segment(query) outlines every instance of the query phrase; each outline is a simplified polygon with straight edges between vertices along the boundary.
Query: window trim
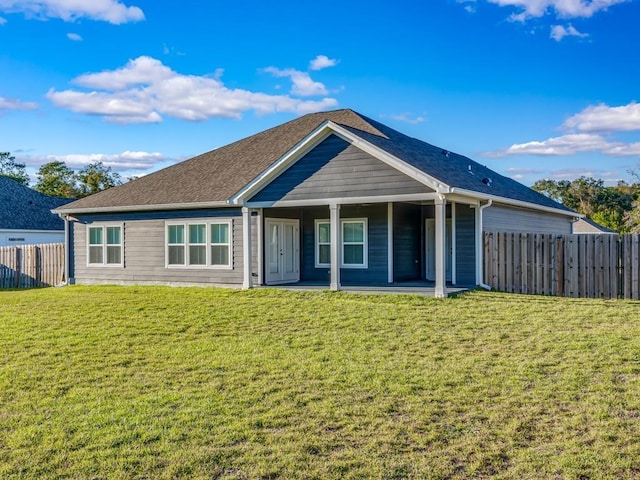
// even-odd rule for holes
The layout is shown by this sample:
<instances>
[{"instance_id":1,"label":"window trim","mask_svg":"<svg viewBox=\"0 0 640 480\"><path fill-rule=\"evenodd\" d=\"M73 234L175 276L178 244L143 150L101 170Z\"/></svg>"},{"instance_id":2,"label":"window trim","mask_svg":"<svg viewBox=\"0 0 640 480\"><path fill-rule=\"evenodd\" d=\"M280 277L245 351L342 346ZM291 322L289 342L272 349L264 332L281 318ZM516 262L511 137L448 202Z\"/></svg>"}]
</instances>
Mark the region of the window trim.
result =
<instances>
[{"instance_id":1,"label":"window trim","mask_svg":"<svg viewBox=\"0 0 640 480\"><path fill-rule=\"evenodd\" d=\"M124 223L110 223L99 223L87 224L86 233L86 261L87 267L96 267L119 268L124 267ZM90 258L90 248L98 246L90 244L91 229L96 229L99 228L102 230L102 242L100 246L102 249L102 263L91 263ZM116 246L120 247L120 263L107 263L107 247ZM107 228L111 228L116 227L120 229L120 243L116 244L109 244L108 241Z\"/></svg>"},{"instance_id":2,"label":"window trim","mask_svg":"<svg viewBox=\"0 0 640 480\"><path fill-rule=\"evenodd\" d=\"M341 231L339 252L340 268L349 269L368 269L368 218L340 218L340 227ZM344 239L344 225L349 223L359 223L363 224L363 242L348 242L346 245L363 245L363 264L344 264L344 250L345 244ZM330 224L330 219L315 219L315 236L314 240L315 260L315 268L330 268L330 264L319 263L319 257L320 246L319 239L319 224Z\"/></svg>"},{"instance_id":3,"label":"window trim","mask_svg":"<svg viewBox=\"0 0 640 480\"><path fill-rule=\"evenodd\" d=\"M233 219L188 219L190 220L169 221L165 221L165 239L164 243L165 249L165 268L172 269L205 269L228 270L233 270L234 266L233 257ZM189 227L192 225L205 225L205 243L197 243L192 245L205 246L205 253L206 261L204 265L189 265L190 248L189 235ZM177 246L183 246L184 250L184 264L169 264L169 226L182 225L184 229L184 242L180 244L170 244ZM217 265L212 264L211 253L211 247L217 245L228 245L228 264L224 265ZM211 233L212 225L223 224L228 225L228 243L224 244L220 243L212 243Z\"/></svg>"}]
</instances>

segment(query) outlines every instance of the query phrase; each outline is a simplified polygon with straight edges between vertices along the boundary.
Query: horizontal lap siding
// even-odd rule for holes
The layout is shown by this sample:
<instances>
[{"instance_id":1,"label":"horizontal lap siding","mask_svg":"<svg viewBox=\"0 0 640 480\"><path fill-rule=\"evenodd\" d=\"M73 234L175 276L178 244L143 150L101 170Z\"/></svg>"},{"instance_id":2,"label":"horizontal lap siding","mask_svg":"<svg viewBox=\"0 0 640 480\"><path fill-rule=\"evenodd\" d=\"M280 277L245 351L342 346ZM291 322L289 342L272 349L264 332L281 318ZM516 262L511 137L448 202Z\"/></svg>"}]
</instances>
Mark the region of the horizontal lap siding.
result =
<instances>
[{"instance_id":1,"label":"horizontal lap siding","mask_svg":"<svg viewBox=\"0 0 640 480\"><path fill-rule=\"evenodd\" d=\"M457 284L466 286L475 285L476 281L476 273L475 214L475 209L463 204L456 204L456 280Z\"/></svg>"},{"instance_id":2,"label":"horizontal lap siding","mask_svg":"<svg viewBox=\"0 0 640 480\"><path fill-rule=\"evenodd\" d=\"M379 204L371 206L342 206L340 210L341 219L358 218L367 218L368 228L368 268L361 269L341 268L341 282L345 284L356 283L361 285L386 283L388 279L388 269L387 204ZM329 219L329 208L307 208L303 210L302 257L301 281L314 281L329 282L329 268L315 268L315 219Z\"/></svg>"},{"instance_id":3,"label":"horizontal lap siding","mask_svg":"<svg viewBox=\"0 0 640 480\"><path fill-rule=\"evenodd\" d=\"M124 241L124 267L87 267L87 247L86 232L89 225L81 223L74 224L74 237L75 279L77 283L150 283L221 284L240 285L243 280L243 252L242 217L234 217L233 222L232 245L233 269L193 268L165 267L165 219L124 221L123 237ZM211 219L215 215L207 217L182 218L187 222ZM92 219L101 224L102 220ZM253 270L257 272L257 263ZM219 217L224 220L230 217ZM254 232L256 222L254 217Z\"/></svg>"},{"instance_id":4,"label":"horizontal lap siding","mask_svg":"<svg viewBox=\"0 0 640 480\"><path fill-rule=\"evenodd\" d=\"M570 234L572 226L571 217L538 211L533 211L517 208L502 206L491 206L483 211L483 231L495 231L517 233L525 233L530 232L543 233Z\"/></svg>"},{"instance_id":5,"label":"horizontal lap siding","mask_svg":"<svg viewBox=\"0 0 640 480\"><path fill-rule=\"evenodd\" d=\"M432 192L427 187L336 136L331 135L293 165L264 189L250 200L255 201L306 200L324 198L338 198L419 193Z\"/></svg>"}]
</instances>

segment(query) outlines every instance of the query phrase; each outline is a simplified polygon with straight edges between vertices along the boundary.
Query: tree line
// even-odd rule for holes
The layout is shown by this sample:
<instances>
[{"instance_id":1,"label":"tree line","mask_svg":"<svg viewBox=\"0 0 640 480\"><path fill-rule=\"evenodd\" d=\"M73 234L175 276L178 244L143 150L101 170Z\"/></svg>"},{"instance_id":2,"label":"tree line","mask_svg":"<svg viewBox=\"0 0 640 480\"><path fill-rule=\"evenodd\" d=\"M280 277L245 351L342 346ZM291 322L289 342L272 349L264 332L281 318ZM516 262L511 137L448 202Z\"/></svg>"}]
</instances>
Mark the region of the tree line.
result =
<instances>
[{"instance_id":1,"label":"tree line","mask_svg":"<svg viewBox=\"0 0 640 480\"><path fill-rule=\"evenodd\" d=\"M41 166L36 174L37 180L32 189L48 195L67 198L81 198L101 191L122 184L121 176L110 168L99 161L88 164L77 171L70 168L62 161L52 161ZM26 165L17 161L9 152L0 152L0 176L6 176L25 186L29 186L30 182L29 176L26 172Z\"/></svg>"},{"instance_id":2,"label":"tree line","mask_svg":"<svg viewBox=\"0 0 640 480\"><path fill-rule=\"evenodd\" d=\"M619 233L640 233L640 176L638 172L632 171L631 174L636 181L631 184L620 180L615 186L605 186L603 180L583 176L572 181L543 179L535 182L532 188L569 208L606 227Z\"/></svg>"}]
</instances>

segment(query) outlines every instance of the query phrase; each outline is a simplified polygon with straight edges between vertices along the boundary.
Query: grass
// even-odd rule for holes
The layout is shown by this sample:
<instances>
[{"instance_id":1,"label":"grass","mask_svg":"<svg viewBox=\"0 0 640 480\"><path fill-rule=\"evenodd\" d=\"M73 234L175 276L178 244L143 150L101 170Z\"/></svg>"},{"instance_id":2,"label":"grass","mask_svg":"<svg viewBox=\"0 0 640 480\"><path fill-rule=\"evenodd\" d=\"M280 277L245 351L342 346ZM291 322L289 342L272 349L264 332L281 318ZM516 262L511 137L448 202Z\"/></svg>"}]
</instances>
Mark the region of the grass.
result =
<instances>
[{"instance_id":1,"label":"grass","mask_svg":"<svg viewBox=\"0 0 640 480\"><path fill-rule=\"evenodd\" d=\"M72 287L25 291L0 291L0 478L148 479L337 478L568 478L640 478L640 302L581 300L475 292L444 300L407 296L371 296L325 292L296 293L274 290L237 291L221 289L145 287Z\"/></svg>"}]
</instances>

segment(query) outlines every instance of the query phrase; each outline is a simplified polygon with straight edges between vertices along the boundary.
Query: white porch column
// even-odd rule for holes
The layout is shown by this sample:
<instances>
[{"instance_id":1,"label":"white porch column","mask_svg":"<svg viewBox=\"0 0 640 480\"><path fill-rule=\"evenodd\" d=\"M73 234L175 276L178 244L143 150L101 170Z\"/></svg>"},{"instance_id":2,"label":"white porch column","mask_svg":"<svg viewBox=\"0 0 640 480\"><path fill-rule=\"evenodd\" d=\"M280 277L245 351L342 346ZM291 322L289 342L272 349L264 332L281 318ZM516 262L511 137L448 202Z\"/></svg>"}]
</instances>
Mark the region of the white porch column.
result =
<instances>
[{"instance_id":1,"label":"white porch column","mask_svg":"<svg viewBox=\"0 0 640 480\"><path fill-rule=\"evenodd\" d=\"M446 254L445 250L446 246L446 201L443 195L435 200L435 297L442 298L446 296Z\"/></svg>"},{"instance_id":2,"label":"white porch column","mask_svg":"<svg viewBox=\"0 0 640 480\"><path fill-rule=\"evenodd\" d=\"M387 214L388 232L388 283L392 284L394 281L394 259L393 236L393 202L388 202Z\"/></svg>"},{"instance_id":3,"label":"white porch column","mask_svg":"<svg viewBox=\"0 0 640 480\"><path fill-rule=\"evenodd\" d=\"M330 290L336 291L341 289L340 280L340 249L341 239L340 216L340 204L332 204L330 207L330 231L331 235L330 254L331 259L330 276Z\"/></svg>"},{"instance_id":4,"label":"white porch column","mask_svg":"<svg viewBox=\"0 0 640 480\"><path fill-rule=\"evenodd\" d=\"M264 274L264 243L264 209L261 208L256 211L258 212L257 219L257 257L258 277L257 277L259 285L265 285Z\"/></svg>"},{"instance_id":5,"label":"white porch column","mask_svg":"<svg viewBox=\"0 0 640 480\"><path fill-rule=\"evenodd\" d=\"M251 218L252 210L244 206L242 209L243 231L243 263L244 267L243 272L244 272L243 279L243 289L249 289L253 288L252 269L252 253Z\"/></svg>"}]
</instances>

